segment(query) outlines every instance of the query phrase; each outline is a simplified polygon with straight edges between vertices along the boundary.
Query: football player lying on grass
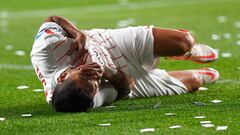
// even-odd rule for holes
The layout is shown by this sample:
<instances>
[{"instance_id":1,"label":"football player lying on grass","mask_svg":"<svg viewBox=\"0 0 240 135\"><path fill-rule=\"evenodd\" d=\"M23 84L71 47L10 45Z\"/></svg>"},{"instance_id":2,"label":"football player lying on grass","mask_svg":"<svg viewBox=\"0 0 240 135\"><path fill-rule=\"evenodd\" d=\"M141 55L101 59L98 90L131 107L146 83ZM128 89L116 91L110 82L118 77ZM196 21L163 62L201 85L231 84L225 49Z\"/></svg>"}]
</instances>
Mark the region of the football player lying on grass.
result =
<instances>
[{"instance_id":1,"label":"football player lying on grass","mask_svg":"<svg viewBox=\"0 0 240 135\"><path fill-rule=\"evenodd\" d=\"M91 108L110 104L119 99L171 95L181 94L195 91L201 86L206 83L211 83L216 81L219 77L219 73L215 70L211 68L196 69L192 70L171 71L167 71L155 68L155 62L160 57L166 57L178 60L190 60L199 63L207 63L215 61L218 57L217 51L206 45L195 43L195 39L189 32L181 30L164 29L151 26L146 26L130 27L119 29L102 29L80 30L65 18L57 16L50 16L41 26L38 32L33 45L31 55L31 59L37 75L43 85L46 97L48 103L52 104L55 110L61 112L84 112Z\"/></svg>"}]
</instances>

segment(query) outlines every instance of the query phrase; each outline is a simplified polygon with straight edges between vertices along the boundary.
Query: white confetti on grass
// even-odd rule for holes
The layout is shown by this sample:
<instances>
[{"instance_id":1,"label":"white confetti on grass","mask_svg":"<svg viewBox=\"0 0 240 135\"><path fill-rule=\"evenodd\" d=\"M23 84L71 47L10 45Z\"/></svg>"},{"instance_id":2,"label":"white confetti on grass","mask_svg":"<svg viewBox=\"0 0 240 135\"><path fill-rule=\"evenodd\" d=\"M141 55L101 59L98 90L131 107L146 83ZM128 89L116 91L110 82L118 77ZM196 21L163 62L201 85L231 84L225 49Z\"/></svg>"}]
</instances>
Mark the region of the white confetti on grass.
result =
<instances>
[{"instance_id":1,"label":"white confetti on grass","mask_svg":"<svg viewBox=\"0 0 240 135\"><path fill-rule=\"evenodd\" d=\"M28 89L29 87L30 86L26 86L22 85L24 86L19 86L16 88L21 90L24 89Z\"/></svg>"},{"instance_id":2,"label":"white confetti on grass","mask_svg":"<svg viewBox=\"0 0 240 135\"><path fill-rule=\"evenodd\" d=\"M153 105L153 108L156 109L160 107L162 102L160 101L157 102L157 103Z\"/></svg>"},{"instance_id":3,"label":"white confetti on grass","mask_svg":"<svg viewBox=\"0 0 240 135\"><path fill-rule=\"evenodd\" d=\"M37 92L41 92L45 90L41 89L35 89L32 91Z\"/></svg>"},{"instance_id":4,"label":"white confetti on grass","mask_svg":"<svg viewBox=\"0 0 240 135\"><path fill-rule=\"evenodd\" d=\"M234 25L236 28L240 28L240 21L236 21L235 23L234 21Z\"/></svg>"},{"instance_id":5,"label":"white confetti on grass","mask_svg":"<svg viewBox=\"0 0 240 135\"><path fill-rule=\"evenodd\" d=\"M7 11L0 11L0 18L4 19L8 18L9 15Z\"/></svg>"},{"instance_id":6,"label":"white confetti on grass","mask_svg":"<svg viewBox=\"0 0 240 135\"><path fill-rule=\"evenodd\" d=\"M220 100L213 100L210 102L215 103L220 103L224 101Z\"/></svg>"},{"instance_id":7,"label":"white confetti on grass","mask_svg":"<svg viewBox=\"0 0 240 135\"><path fill-rule=\"evenodd\" d=\"M216 130L219 131L227 130L228 126L217 126Z\"/></svg>"},{"instance_id":8,"label":"white confetti on grass","mask_svg":"<svg viewBox=\"0 0 240 135\"><path fill-rule=\"evenodd\" d=\"M203 119L207 117L205 116L195 116L194 118L199 119Z\"/></svg>"},{"instance_id":9,"label":"white confetti on grass","mask_svg":"<svg viewBox=\"0 0 240 135\"><path fill-rule=\"evenodd\" d=\"M171 129L183 128L181 127L183 126L178 125L174 125L169 127Z\"/></svg>"},{"instance_id":10,"label":"white confetti on grass","mask_svg":"<svg viewBox=\"0 0 240 135\"><path fill-rule=\"evenodd\" d=\"M165 113L166 116L175 116L177 114L175 113Z\"/></svg>"},{"instance_id":11,"label":"white confetti on grass","mask_svg":"<svg viewBox=\"0 0 240 135\"><path fill-rule=\"evenodd\" d=\"M221 39L221 36L217 34L212 34L211 37L212 40L216 41Z\"/></svg>"},{"instance_id":12,"label":"white confetti on grass","mask_svg":"<svg viewBox=\"0 0 240 135\"><path fill-rule=\"evenodd\" d=\"M24 65L10 64L0 64L0 69L3 68L4 69L8 69L21 70L34 70L32 65Z\"/></svg>"},{"instance_id":13,"label":"white confetti on grass","mask_svg":"<svg viewBox=\"0 0 240 135\"><path fill-rule=\"evenodd\" d=\"M194 104L198 106L206 106L207 104L203 102L197 101L195 101Z\"/></svg>"},{"instance_id":14,"label":"white confetti on grass","mask_svg":"<svg viewBox=\"0 0 240 135\"><path fill-rule=\"evenodd\" d=\"M128 5L129 1L128 3L128 0L118 0L118 4L121 5Z\"/></svg>"},{"instance_id":15,"label":"white confetti on grass","mask_svg":"<svg viewBox=\"0 0 240 135\"><path fill-rule=\"evenodd\" d=\"M207 91L209 89L205 87L199 87L199 89L197 90L202 91Z\"/></svg>"},{"instance_id":16,"label":"white confetti on grass","mask_svg":"<svg viewBox=\"0 0 240 135\"><path fill-rule=\"evenodd\" d=\"M200 121L200 124L210 124L212 122L210 121Z\"/></svg>"},{"instance_id":17,"label":"white confetti on grass","mask_svg":"<svg viewBox=\"0 0 240 135\"><path fill-rule=\"evenodd\" d=\"M5 45L5 50L9 51L12 50L13 50L13 46L11 45Z\"/></svg>"},{"instance_id":18,"label":"white confetti on grass","mask_svg":"<svg viewBox=\"0 0 240 135\"><path fill-rule=\"evenodd\" d=\"M16 50L18 51L15 51L15 55L20 56L24 56L26 54L25 51L20 50Z\"/></svg>"},{"instance_id":19,"label":"white confetti on grass","mask_svg":"<svg viewBox=\"0 0 240 135\"><path fill-rule=\"evenodd\" d=\"M4 121L5 119L6 118L0 117L0 121Z\"/></svg>"},{"instance_id":20,"label":"white confetti on grass","mask_svg":"<svg viewBox=\"0 0 240 135\"><path fill-rule=\"evenodd\" d=\"M229 39L233 36L229 33L224 33L223 36L224 39Z\"/></svg>"},{"instance_id":21,"label":"white confetti on grass","mask_svg":"<svg viewBox=\"0 0 240 135\"><path fill-rule=\"evenodd\" d=\"M210 124L202 124L202 126L207 128L214 127L216 125Z\"/></svg>"},{"instance_id":22,"label":"white confetti on grass","mask_svg":"<svg viewBox=\"0 0 240 135\"><path fill-rule=\"evenodd\" d=\"M117 106L111 105L110 106L106 106L106 108L115 108Z\"/></svg>"},{"instance_id":23,"label":"white confetti on grass","mask_svg":"<svg viewBox=\"0 0 240 135\"><path fill-rule=\"evenodd\" d=\"M118 29L119 28L127 27L127 26L135 24L136 20L133 18L127 18L129 19L121 20L119 21L117 25Z\"/></svg>"},{"instance_id":24,"label":"white confetti on grass","mask_svg":"<svg viewBox=\"0 0 240 135\"><path fill-rule=\"evenodd\" d=\"M23 114L20 116L25 117L31 117L33 115L31 114Z\"/></svg>"},{"instance_id":25,"label":"white confetti on grass","mask_svg":"<svg viewBox=\"0 0 240 135\"><path fill-rule=\"evenodd\" d=\"M140 129L141 134L142 133L149 132L155 132L155 129L153 128L143 128L145 129Z\"/></svg>"},{"instance_id":26,"label":"white confetti on grass","mask_svg":"<svg viewBox=\"0 0 240 135\"><path fill-rule=\"evenodd\" d=\"M227 21L227 17L225 16L218 16L217 19L218 22L221 23L225 23Z\"/></svg>"},{"instance_id":27,"label":"white confetti on grass","mask_svg":"<svg viewBox=\"0 0 240 135\"><path fill-rule=\"evenodd\" d=\"M97 125L101 126L111 126L111 124L109 123L102 123Z\"/></svg>"},{"instance_id":28,"label":"white confetti on grass","mask_svg":"<svg viewBox=\"0 0 240 135\"><path fill-rule=\"evenodd\" d=\"M228 52L225 52L220 55L224 58L227 58L232 57L232 53Z\"/></svg>"},{"instance_id":29,"label":"white confetti on grass","mask_svg":"<svg viewBox=\"0 0 240 135\"><path fill-rule=\"evenodd\" d=\"M237 42L236 40L236 45L239 46L240 46L240 40L238 40Z\"/></svg>"}]
</instances>

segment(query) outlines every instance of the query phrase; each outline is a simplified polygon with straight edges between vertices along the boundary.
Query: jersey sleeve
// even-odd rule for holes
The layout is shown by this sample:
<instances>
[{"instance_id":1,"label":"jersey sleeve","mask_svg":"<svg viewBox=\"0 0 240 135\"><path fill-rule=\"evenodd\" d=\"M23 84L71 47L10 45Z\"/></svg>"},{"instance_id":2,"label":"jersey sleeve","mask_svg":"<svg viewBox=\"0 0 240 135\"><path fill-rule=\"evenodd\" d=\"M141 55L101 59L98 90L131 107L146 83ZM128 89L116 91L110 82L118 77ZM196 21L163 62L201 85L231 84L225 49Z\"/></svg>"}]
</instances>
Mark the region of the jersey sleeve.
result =
<instances>
[{"instance_id":1,"label":"jersey sleeve","mask_svg":"<svg viewBox=\"0 0 240 135\"><path fill-rule=\"evenodd\" d=\"M52 94L57 84L56 81L56 77L63 71L67 69L68 65L71 61L71 56L67 56L66 54L67 52L70 48L73 41L73 39L67 37L66 32L57 24L53 22L49 22L42 24L42 25L39 30L35 39L33 46L32 45L31 58L32 64L39 79L42 83L44 88L45 93L47 102L50 103L51 101Z\"/></svg>"}]
</instances>

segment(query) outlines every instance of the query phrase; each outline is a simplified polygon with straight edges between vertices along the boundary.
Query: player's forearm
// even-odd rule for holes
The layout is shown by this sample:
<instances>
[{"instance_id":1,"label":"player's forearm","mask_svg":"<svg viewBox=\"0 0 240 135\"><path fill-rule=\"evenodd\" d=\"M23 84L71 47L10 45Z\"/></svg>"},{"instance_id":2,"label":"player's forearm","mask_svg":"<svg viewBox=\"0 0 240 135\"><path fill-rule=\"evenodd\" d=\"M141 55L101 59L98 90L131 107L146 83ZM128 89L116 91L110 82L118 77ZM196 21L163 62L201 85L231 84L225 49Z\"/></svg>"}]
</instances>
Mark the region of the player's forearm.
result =
<instances>
[{"instance_id":1,"label":"player's forearm","mask_svg":"<svg viewBox=\"0 0 240 135\"><path fill-rule=\"evenodd\" d=\"M58 16L51 16L45 21L48 22L54 22L61 26L69 35L69 36L73 38L77 38L79 35L77 34L81 34L80 30L69 21L66 19L62 17Z\"/></svg>"}]
</instances>

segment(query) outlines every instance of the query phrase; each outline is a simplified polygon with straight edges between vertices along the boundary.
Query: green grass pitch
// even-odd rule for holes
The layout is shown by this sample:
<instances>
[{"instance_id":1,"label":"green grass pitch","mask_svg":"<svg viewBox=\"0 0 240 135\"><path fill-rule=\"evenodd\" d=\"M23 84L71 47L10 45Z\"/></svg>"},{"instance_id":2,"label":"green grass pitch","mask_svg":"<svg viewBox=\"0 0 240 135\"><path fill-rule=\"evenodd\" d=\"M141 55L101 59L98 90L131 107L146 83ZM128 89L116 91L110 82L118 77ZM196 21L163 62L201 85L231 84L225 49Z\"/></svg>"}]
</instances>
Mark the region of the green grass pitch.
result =
<instances>
[{"instance_id":1,"label":"green grass pitch","mask_svg":"<svg viewBox=\"0 0 240 135\"><path fill-rule=\"evenodd\" d=\"M155 132L146 134L183 134L181 135L195 134L208 135L217 134L232 134L238 135L240 132L240 64L240 25L240 0L181 0L108 0L43 0L39 1L29 0L2 0L0 6L0 113L0 118L6 118L2 122L0 119L0 134L5 135L22 134L26 135L41 134L74 134L91 135L96 134L113 135L122 134L131 135L144 134L146 133L140 133L140 129L147 128L154 128ZM43 92L34 92L33 89L40 89L41 85L32 69L20 67L31 65L29 55L35 35L40 25L49 15L60 15L70 19L81 29L102 28L116 28L119 21L128 19L133 20L130 25L147 25L151 24L156 26L177 29L187 29L193 32L198 42L210 44L213 47L219 49L220 59L214 63L202 65L193 63L188 61L170 61L162 58L159 67L168 70L191 69L205 67L212 67L218 69L221 75L221 79L215 84L211 85L207 85L208 91L203 91L177 96L156 97L152 98L119 101L113 104L115 107L111 108L105 107L94 109L87 113L56 113L46 102ZM207 120L213 123L216 127L207 128L201 126L200 121ZM228 129L224 131L216 131L217 126L228 126ZM21 50L27 53L23 56L19 56L15 55L16 50ZM21 85L26 85L30 88L23 90L16 89ZM169 129L173 125L181 125L183 128L175 129ZM222 53L231 53L231 57L221 57ZM218 104L210 103L215 99L224 101ZM199 106L193 103L197 101L207 104L203 106ZM206 116L206 119L194 119L195 116ZM111 123L111 126L99 126L100 123ZM176 113L176 116L165 116L165 113ZM22 117L21 114L32 114L32 117ZM12 45L12 48L6 48L6 45Z\"/></svg>"}]
</instances>

